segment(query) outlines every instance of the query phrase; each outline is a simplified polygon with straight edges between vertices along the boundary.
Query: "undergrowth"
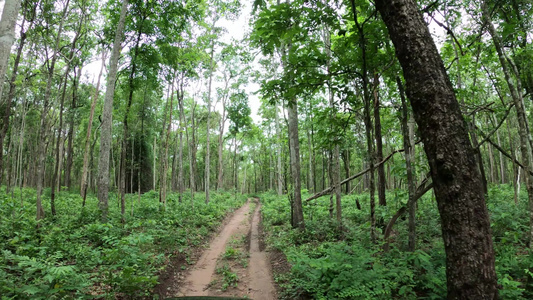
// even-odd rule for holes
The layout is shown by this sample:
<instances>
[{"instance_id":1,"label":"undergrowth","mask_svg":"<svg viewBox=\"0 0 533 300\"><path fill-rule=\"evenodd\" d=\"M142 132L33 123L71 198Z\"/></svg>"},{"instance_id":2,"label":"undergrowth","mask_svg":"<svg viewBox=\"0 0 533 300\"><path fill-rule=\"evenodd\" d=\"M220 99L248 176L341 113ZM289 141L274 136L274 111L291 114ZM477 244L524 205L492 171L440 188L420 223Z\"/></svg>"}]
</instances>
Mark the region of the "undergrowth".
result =
<instances>
[{"instance_id":1,"label":"undergrowth","mask_svg":"<svg viewBox=\"0 0 533 300\"><path fill-rule=\"evenodd\" d=\"M338 223L329 215L329 197L323 197L304 204L306 231L292 230L290 226L290 206L288 198L269 193L261 195L264 231L268 233L267 240L268 246L284 252L291 267L290 273L276 275L283 291L281 298L290 299L442 299L446 297L445 253L440 231L440 220L434 197L429 193L419 200L416 218L417 226L417 244L415 252L407 252L407 220L406 215L397 221L391 236L391 250L387 252L382 251L382 229L398 209L408 201L406 191L397 190L387 193L388 206L376 208L377 223L382 225L378 227L379 243L371 243L368 194L343 196L343 228L339 229ZM532 277L533 259L527 250L529 221L526 194L522 191L519 203L515 206L512 186L493 186L489 192L487 203L490 212L496 257L496 269L500 286L500 299L533 299ZM362 211L356 208L356 198L362 205Z\"/></svg>"},{"instance_id":2,"label":"undergrowth","mask_svg":"<svg viewBox=\"0 0 533 300\"><path fill-rule=\"evenodd\" d=\"M56 200L57 216L50 216L46 192L43 201L47 217L39 222L35 221L35 191L31 189L17 190L7 196L3 188L0 193L0 299L60 299L64 298L95 299L137 298L149 295L151 290L158 282L158 275L169 261L170 256L182 253L187 255L204 240L206 236L218 226L226 213L242 205L246 200L245 196L236 197L229 193L213 194L209 205L205 205L204 194L195 195L194 210L191 205L190 193L184 193L182 203L178 203L178 194L171 194L165 210L158 199L158 193L153 191L143 194L139 202L136 195L128 195L126 200L128 209L125 222L121 223L120 209L116 195L110 195L108 223L101 223L96 196L88 195L86 208L81 207L82 200L77 193L60 192ZM133 216L129 215L133 203Z\"/></svg>"}]
</instances>

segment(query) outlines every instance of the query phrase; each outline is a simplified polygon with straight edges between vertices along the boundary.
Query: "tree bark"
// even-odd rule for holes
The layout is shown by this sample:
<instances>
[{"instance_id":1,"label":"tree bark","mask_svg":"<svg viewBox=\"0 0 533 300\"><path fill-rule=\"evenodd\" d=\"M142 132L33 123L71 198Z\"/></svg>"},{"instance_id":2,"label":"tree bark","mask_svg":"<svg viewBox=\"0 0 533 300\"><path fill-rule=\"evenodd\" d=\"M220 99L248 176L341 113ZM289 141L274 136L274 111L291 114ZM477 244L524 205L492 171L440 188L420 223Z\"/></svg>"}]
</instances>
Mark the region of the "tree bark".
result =
<instances>
[{"instance_id":1,"label":"tree bark","mask_svg":"<svg viewBox=\"0 0 533 300\"><path fill-rule=\"evenodd\" d=\"M109 160L111 145L111 136L112 120L113 102L115 87L115 83L117 75L118 64L121 48L121 44L123 36L128 5L128 0L123 0L119 22L116 30L114 42L109 64L109 72L106 87L106 91L102 116L102 125L100 140L99 166L98 181L98 192L99 208L101 212L101 217L103 223L107 222L108 210L109 176Z\"/></svg>"},{"instance_id":2,"label":"tree bark","mask_svg":"<svg viewBox=\"0 0 533 300\"><path fill-rule=\"evenodd\" d=\"M205 203L208 204L210 200L210 126L211 104L211 99L212 81L214 65L214 58L213 60L214 52L214 39L211 43L210 64L210 73L208 86L207 107L206 133L206 146L205 169L205 194L206 196ZM214 34L214 27L216 22L216 18L212 26L212 34Z\"/></svg>"},{"instance_id":3,"label":"tree bark","mask_svg":"<svg viewBox=\"0 0 533 300\"><path fill-rule=\"evenodd\" d=\"M408 225L408 250L414 253L416 246L416 202L415 198L416 188L413 176L413 171L412 160L414 157L412 151L414 147L410 142L408 120L408 111L403 84L400 78L396 77L399 92L402 106L402 126L403 144L405 152L405 156L408 191L408 210L409 214Z\"/></svg>"},{"instance_id":4,"label":"tree bark","mask_svg":"<svg viewBox=\"0 0 533 300\"><path fill-rule=\"evenodd\" d=\"M0 98L3 94L4 79L7 69L9 63L9 59L11 52L11 48L15 40L15 27L18 15L20 10L21 4L21 0L10 0L5 2L3 9L2 16L0 22Z\"/></svg>"},{"instance_id":5,"label":"tree bark","mask_svg":"<svg viewBox=\"0 0 533 300\"><path fill-rule=\"evenodd\" d=\"M373 95L374 97L374 127L376 146L376 161L381 161L383 158L383 144L381 128L380 112L379 85L379 75L376 73L374 77ZM384 165L380 165L377 169L378 177L378 202L380 206L386 206L386 181Z\"/></svg>"},{"instance_id":6,"label":"tree bark","mask_svg":"<svg viewBox=\"0 0 533 300\"><path fill-rule=\"evenodd\" d=\"M275 114L276 132L278 141L277 146L277 191L278 195L282 195L283 193L283 187L282 166L281 160L282 158L282 145L281 141L282 139L280 126L280 122L278 112L277 105L274 105Z\"/></svg>"},{"instance_id":7,"label":"tree bark","mask_svg":"<svg viewBox=\"0 0 533 300\"><path fill-rule=\"evenodd\" d=\"M20 38L16 56L9 84L9 92L4 105L5 106L4 113L2 120L2 126L0 132L0 185L2 182L4 171L3 146L6 135L8 131L11 112L12 103L15 96L16 84L15 84L21 59L22 53L27 37L24 27L26 20L26 16L24 16L20 32ZM12 45L14 40L14 32L18 11L20 8L20 0L17 7L13 7L17 1L13 1L8 5L12 6L7 8L4 6L3 14L0 23L0 78L4 78L6 72ZM0 99L2 98L3 86L3 80L0 80ZM33 18L28 29L31 28L34 22L34 18ZM4 23L4 14L6 14L6 18ZM11 45L9 45L9 41L11 39Z\"/></svg>"},{"instance_id":8,"label":"tree bark","mask_svg":"<svg viewBox=\"0 0 533 300\"><path fill-rule=\"evenodd\" d=\"M294 227L301 229L305 229L302 206L301 189L300 166L299 141L298 134L298 117L297 104L294 98L291 104L290 102L287 107L288 113L290 153L290 158L291 172L293 179L294 198L293 199L293 216L292 223Z\"/></svg>"},{"instance_id":9,"label":"tree bark","mask_svg":"<svg viewBox=\"0 0 533 300\"><path fill-rule=\"evenodd\" d=\"M222 103L222 112L219 129L218 144L218 167L217 186L217 190L221 190L223 186L223 176L224 166L223 159L224 139L223 137L224 133L224 129L226 118L226 113L225 100L223 100ZM227 83L226 86L227 88Z\"/></svg>"},{"instance_id":10,"label":"tree bark","mask_svg":"<svg viewBox=\"0 0 533 300\"><path fill-rule=\"evenodd\" d=\"M440 216L446 256L448 299L497 299L498 293L495 269L495 256L492 241L490 224L480 174L474 158L475 153L470 142L465 122L444 65L415 1L411 0L376 0L376 5L389 31L407 83L406 89L407 95L411 102L415 119L419 126L430 168Z\"/></svg>"}]
</instances>

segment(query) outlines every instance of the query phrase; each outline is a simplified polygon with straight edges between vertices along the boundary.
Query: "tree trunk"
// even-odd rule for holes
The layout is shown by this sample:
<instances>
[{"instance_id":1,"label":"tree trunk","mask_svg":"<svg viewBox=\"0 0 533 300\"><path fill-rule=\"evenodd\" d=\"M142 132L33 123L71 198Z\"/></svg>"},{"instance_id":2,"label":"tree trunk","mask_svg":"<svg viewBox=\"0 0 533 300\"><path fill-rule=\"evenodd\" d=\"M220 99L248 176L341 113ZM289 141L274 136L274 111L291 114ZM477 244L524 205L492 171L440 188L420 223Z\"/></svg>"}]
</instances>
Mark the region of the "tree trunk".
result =
<instances>
[{"instance_id":1,"label":"tree trunk","mask_svg":"<svg viewBox=\"0 0 533 300\"><path fill-rule=\"evenodd\" d=\"M59 124L56 145L56 150L54 173L52 178L51 193L51 203L52 215L56 215L55 206L55 191L56 181L60 182L60 154L60 149L62 137L63 125L63 119L64 103L66 95L67 88L68 76L72 67L71 63L75 54L76 46L77 41L81 33L81 29L83 22L81 19L75 36L72 42L68 59L67 66L64 76L63 81L63 86L60 103L59 116ZM73 84L72 89L76 89L75 83ZM74 77L74 82L76 80Z\"/></svg>"},{"instance_id":2,"label":"tree trunk","mask_svg":"<svg viewBox=\"0 0 533 300\"><path fill-rule=\"evenodd\" d=\"M212 77L213 77L214 62L213 58L214 52L214 39L211 44L210 65L210 72L208 88L207 105L207 109L206 132L206 146L205 169L205 194L206 196L205 203L208 204L210 200L210 193L209 195L210 189L210 125L211 103ZM214 28L215 22L213 22L213 30Z\"/></svg>"},{"instance_id":3,"label":"tree trunk","mask_svg":"<svg viewBox=\"0 0 533 300\"><path fill-rule=\"evenodd\" d=\"M528 192L530 222L529 247L533 249L533 178L530 174L532 164L533 154L531 151L531 144L528 121L526 114L522 95L520 78L512 64L510 71L508 63L511 65L511 60L506 57L501 44L501 40L492 22L489 10L486 2L484 0L481 5L483 20L484 24L486 25L491 36L500 61L503 72L513 100L517 115L519 137L520 139L520 149L522 156L522 162L524 166L525 185ZM513 72L515 76L517 87L513 84L511 72Z\"/></svg>"},{"instance_id":4,"label":"tree trunk","mask_svg":"<svg viewBox=\"0 0 533 300\"><path fill-rule=\"evenodd\" d=\"M379 90L379 75L375 72L374 81L373 93L374 99L374 121L376 148L376 161L380 162L383 158L383 145L381 128L380 111L380 102L378 88ZM378 177L378 199L379 205L383 206L387 206L385 193L386 191L386 180L385 173L384 164L380 164L377 169Z\"/></svg>"},{"instance_id":5,"label":"tree trunk","mask_svg":"<svg viewBox=\"0 0 533 300\"><path fill-rule=\"evenodd\" d=\"M301 192L300 163L298 128L298 117L297 104L294 98L291 104L290 102L287 107L288 113L290 155L291 175L292 173L294 194L293 201L293 218L292 223L295 228L305 229L302 205Z\"/></svg>"},{"instance_id":6,"label":"tree trunk","mask_svg":"<svg viewBox=\"0 0 533 300\"><path fill-rule=\"evenodd\" d=\"M281 154L282 148L282 139L280 122L278 112L277 105L274 105L275 113L276 132L278 141L277 146L277 191L278 195L282 195L283 193L283 187L282 166L282 161L281 163L282 156L282 152Z\"/></svg>"},{"instance_id":7,"label":"tree trunk","mask_svg":"<svg viewBox=\"0 0 533 300\"><path fill-rule=\"evenodd\" d=\"M223 172L224 168L223 156L224 140L223 136L224 132L225 121L226 115L225 104L223 101L223 108L220 124L218 140L218 171L217 186L217 190L218 190L222 189L223 185Z\"/></svg>"},{"instance_id":8,"label":"tree trunk","mask_svg":"<svg viewBox=\"0 0 533 300\"><path fill-rule=\"evenodd\" d=\"M11 0L5 2L3 9L2 16L0 22L0 91L0 98L3 94L4 79L8 67L10 54L11 54L11 48L15 40L15 27L18 15L20 10L21 4L21 0ZM21 41L21 46L23 43Z\"/></svg>"},{"instance_id":9,"label":"tree trunk","mask_svg":"<svg viewBox=\"0 0 533 300\"><path fill-rule=\"evenodd\" d=\"M128 5L128 0L123 0L119 22L116 30L114 42L109 64L109 72L107 80L106 91L102 116L102 125L100 141L99 166L98 181L98 190L99 208L101 211L102 216L101 217L103 223L107 222L108 208L109 176L109 158L111 146L111 136L112 120L113 102L118 65L118 61L121 49L121 44L123 36Z\"/></svg>"},{"instance_id":10,"label":"tree trunk","mask_svg":"<svg viewBox=\"0 0 533 300\"><path fill-rule=\"evenodd\" d=\"M62 13L62 16L55 42L54 50L48 69L48 76L47 83L44 95L43 107L41 115L39 134L38 156L37 177L37 199L36 203L37 207L37 220L38 220L44 217L44 212L41 199L43 186L43 182L45 175L45 157L47 145L46 137L48 128L48 115L50 107L50 101L53 78L54 72L59 50L62 31L63 31L64 21L67 15L69 5L70 1L68 0ZM55 212L55 206L54 201L51 197L51 208L54 215Z\"/></svg>"},{"instance_id":11,"label":"tree trunk","mask_svg":"<svg viewBox=\"0 0 533 300\"><path fill-rule=\"evenodd\" d=\"M435 194L440 214L446 256L448 299L496 299L498 295L497 280L495 270L495 259L488 212L486 207L481 178L474 157L475 153L469 140L468 132L450 81L447 75L444 65L416 3L412 0L376 0L376 6L388 29L407 83L406 91L412 106L416 122L418 123L431 171Z\"/></svg>"},{"instance_id":12,"label":"tree trunk","mask_svg":"<svg viewBox=\"0 0 533 300\"><path fill-rule=\"evenodd\" d=\"M403 84L400 78L396 77L399 92L402 106L402 127L403 143L405 156L408 191L408 210L409 214L408 225L408 250L414 253L416 246L416 200L414 199L416 191L416 188L413 176L413 171L412 160L414 157L413 153L414 145L410 143L408 120L408 111Z\"/></svg>"},{"instance_id":13,"label":"tree trunk","mask_svg":"<svg viewBox=\"0 0 533 300\"><path fill-rule=\"evenodd\" d=\"M183 81L184 80L180 81L180 86L178 94L179 120L179 132L178 167L178 182L179 202L181 203L185 184L184 183L183 160L183 135L184 127L186 131L183 109L183 102L184 98L183 85Z\"/></svg>"},{"instance_id":14,"label":"tree trunk","mask_svg":"<svg viewBox=\"0 0 533 300\"><path fill-rule=\"evenodd\" d=\"M8 8L5 4L0 25L0 78L4 78L6 72L12 45L14 41L14 33L17 16L20 6L20 1L11 1ZM14 64L13 69L9 83L10 89L4 105L5 107L4 114L2 120L2 126L0 132L0 185L2 182L4 172L3 147L5 137L8 131L12 104L15 95L16 85L16 79L24 45L27 38L26 32L24 28L26 17L24 16L20 32L20 39ZM2 98L3 86L3 80L0 80L0 99ZM28 29L32 27L34 21L32 20Z\"/></svg>"},{"instance_id":15,"label":"tree trunk","mask_svg":"<svg viewBox=\"0 0 533 300\"><path fill-rule=\"evenodd\" d=\"M74 149L73 140L74 142L75 122L75 116L74 116L76 108L78 95L78 87L79 81L81 77L82 67L80 66L73 80L71 110L69 117L68 143L67 153L66 151L67 159L64 177L64 184L70 191L72 182L71 181L72 168L73 164Z\"/></svg>"},{"instance_id":16,"label":"tree trunk","mask_svg":"<svg viewBox=\"0 0 533 300\"><path fill-rule=\"evenodd\" d=\"M162 156L163 164L163 169L161 173L160 186L160 199L163 203L163 204L166 209L166 203L167 183L168 161L168 152L170 136L172 120L173 103L174 89L174 80L171 85L171 90L169 110L169 119L166 130L164 145L165 148L163 158Z\"/></svg>"},{"instance_id":17,"label":"tree trunk","mask_svg":"<svg viewBox=\"0 0 533 300\"><path fill-rule=\"evenodd\" d=\"M372 242L376 242L376 228L375 205L375 189L374 166L375 157L374 156L374 144L372 130L373 132L371 117L371 97L369 89L369 84L366 49L366 40L364 28L364 24L360 24L358 20L357 11L355 0L351 0L351 2L353 17L356 27L359 33L359 46L361 50L362 60L362 75L364 110L364 120L366 137L368 162L370 168L369 177L370 210L371 226L371 238Z\"/></svg>"}]
</instances>

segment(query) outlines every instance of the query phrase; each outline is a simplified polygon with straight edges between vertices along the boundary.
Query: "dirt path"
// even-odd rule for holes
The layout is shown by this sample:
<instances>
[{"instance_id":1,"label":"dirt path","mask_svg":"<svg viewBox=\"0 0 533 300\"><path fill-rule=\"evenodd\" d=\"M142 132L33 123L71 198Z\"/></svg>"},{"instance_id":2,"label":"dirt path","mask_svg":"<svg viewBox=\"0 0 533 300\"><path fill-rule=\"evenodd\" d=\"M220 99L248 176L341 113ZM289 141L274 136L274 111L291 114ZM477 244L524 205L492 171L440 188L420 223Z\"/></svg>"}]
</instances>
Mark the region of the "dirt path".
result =
<instances>
[{"instance_id":1,"label":"dirt path","mask_svg":"<svg viewBox=\"0 0 533 300\"><path fill-rule=\"evenodd\" d=\"M261 205L259 204L255 210L251 225L250 252L249 274L250 282L250 298L256 300L265 300L276 299L275 290L272 278L270 266L266 252L260 250L259 240L260 240L259 232L260 210Z\"/></svg>"},{"instance_id":2,"label":"dirt path","mask_svg":"<svg viewBox=\"0 0 533 300\"><path fill-rule=\"evenodd\" d=\"M186 277L177 296L215 296L248 297L254 300L267 300L276 299L276 297L267 254L260 251L259 242L259 234L260 204L251 212L251 206L249 202L237 210L230 221L210 244Z\"/></svg>"}]
</instances>

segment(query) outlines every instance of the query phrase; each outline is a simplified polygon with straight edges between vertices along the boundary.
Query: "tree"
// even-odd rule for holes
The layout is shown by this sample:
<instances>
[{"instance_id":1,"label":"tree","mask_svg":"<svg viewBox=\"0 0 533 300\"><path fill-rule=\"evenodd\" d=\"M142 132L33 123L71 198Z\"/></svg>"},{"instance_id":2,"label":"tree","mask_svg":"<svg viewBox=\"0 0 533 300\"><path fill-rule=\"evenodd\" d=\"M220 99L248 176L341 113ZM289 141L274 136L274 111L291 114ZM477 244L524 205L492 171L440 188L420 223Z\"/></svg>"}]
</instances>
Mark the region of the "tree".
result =
<instances>
[{"instance_id":1,"label":"tree","mask_svg":"<svg viewBox=\"0 0 533 300\"><path fill-rule=\"evenodd\" d=\"M0 97L2 100L4 81L11 52L11 48L15 40L15 27L18 15L21 5L21 0L15 0L11 1L6 1L4 6L0 23ZM1 184L4 171L3 162L3 144L9 120L9 116L8 112L10 111L11 102L8 97L7 103L5 104L6 110L4 118L0 137L0 182ZM20 44L21 43L17 57L20 59L20 52L24 43L25 38L23 34ZM16 74L16 70L14 70L14 74ZM15 66L19 66L16 63Z\"/></svg>"},{"instance_id":2,"label":"tree","mask_svg":"<svg viewBox=\"0 0 533 300\"><path fill-rule=\"evenodd\" d=\"M103 222L107 222L108 208L109 178L109 160L111 145L112 113L116 76L117 78L118 62L121 49L121 45L123 36L128 5L128 0L123 0L120 14L120 18L116 29L115 38L109 64L109 72L107 80L105 97L104 102L104 107L102 115L102 126L100 140L100 144L98 182L98 190L99 208L102 214L101 218Z\"/></svg>"},{"instance_id":3,"label":"tree","mask_svg":"<svg viewBox=\"0 0 533 300\"><path fill-rule=\"evenodd\" d=\"M406 92L411 104L421 134L429 164L442 225L442 232L446 254L448 299L496 299L498 295L497 280L495 270L495 259L488 213L485 201L481 179L475 160L465 123L444 65L415 1L409 0L376 0L376 6L388 29L396 50L396 54L403 70L406 83Z\"/></svg>"}]
</instances>

